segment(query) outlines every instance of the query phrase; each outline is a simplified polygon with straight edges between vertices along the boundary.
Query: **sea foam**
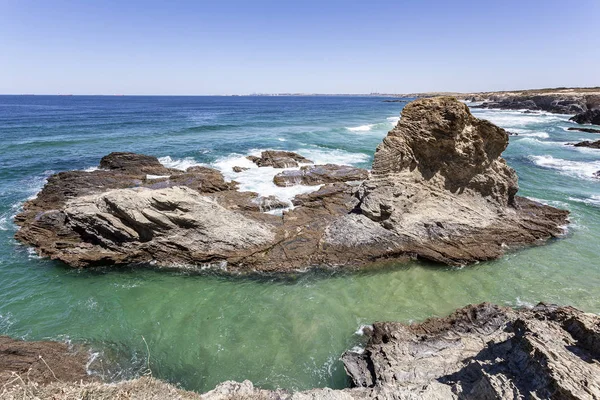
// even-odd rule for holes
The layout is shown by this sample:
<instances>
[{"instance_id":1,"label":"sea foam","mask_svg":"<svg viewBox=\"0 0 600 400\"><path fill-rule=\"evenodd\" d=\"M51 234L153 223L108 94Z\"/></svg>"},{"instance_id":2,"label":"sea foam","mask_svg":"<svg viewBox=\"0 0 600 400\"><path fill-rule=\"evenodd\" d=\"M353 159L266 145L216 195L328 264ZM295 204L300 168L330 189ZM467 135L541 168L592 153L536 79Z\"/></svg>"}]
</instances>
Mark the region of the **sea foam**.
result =
<instances>
[{"instance_id":1,"label":"sea foam","mask_svg":"<svg viewBox=\"0 0 600 400\"><path fill-rule=\"evenodd\" d=\"M366 124L368 125L363 125L355 127L346 127L347 130L354 132L360 132L369 131L377 124Z\"/></svg>"},{"instance_id":2,"label":"sea foam","mask_svg":"<svg viewBox=\"0 0 600 400\"><path fill-rule=\"evenodd\" d=\"M182 159L176 159L168 156L158 158L159 162L163 165L168 168L172 168L186 171L185 170L193 166L204 166L204 164L198 162L191 157L187 157Z\"/></svg>"},{"instance_id":3,"label":"sea foam","mask_svg":"<svg viewBox=\"0 0 600 400\"><path fill-rule=\"evenodd\" d=\"M273 181L274 176L279 173L286 170L297 170L298 168L287 168L259 167L251 161L247 159L247 155L235 154L220 158L211 165L221 171L227 180L234 180L239 183L239 191L254 191L263 196L268 196L272 195L288 203L290 208L293 208L291 201L296 195L313 192L319 189L322 185L309 186L303 185L297 185L286 187L280 187L275 185ZM295 151L311 160L316 164L325 164L329 163L345 165L351 165L365 162L369 160L369 156L361 153L351 153L336 149L332 150L326 149L301 149ZM264 149L255 149L250 151L250 155L259 156ZM233 166L237 166L248 169L238 173L233 171Z\"/></svg>"},{"instance_id":4,"label":"sea foam","mask_svg":"<svg viewBox=\"0 0 600 400\"><path fill-rule=\"evenodd\" d=\"M528 156L536 165L546 168L557 170L564 174L581 178L593 178L595 173L600 170L600 161L592 161L590 162L566 160L553 157L549 155L535 156Z\"/></svg>"}]
</instances>

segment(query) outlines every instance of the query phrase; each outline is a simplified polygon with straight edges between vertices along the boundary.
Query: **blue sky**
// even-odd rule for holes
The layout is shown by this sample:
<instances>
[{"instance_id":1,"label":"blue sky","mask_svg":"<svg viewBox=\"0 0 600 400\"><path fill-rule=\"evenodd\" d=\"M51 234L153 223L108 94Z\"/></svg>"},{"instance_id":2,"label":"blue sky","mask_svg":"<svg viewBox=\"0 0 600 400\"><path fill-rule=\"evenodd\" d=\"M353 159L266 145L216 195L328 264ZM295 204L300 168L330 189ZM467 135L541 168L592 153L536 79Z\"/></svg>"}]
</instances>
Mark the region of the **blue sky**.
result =
<instances>
[{"instance_id":1,"label":"blue sky","mask_svg":"<svg viewBox=\"0 0 600 400\"><path fill-rule=\"evenodd\" d=\"M438 91L476 91L567 86L600 86L600 0L558 1L400 1L327 1L249 1L65 1L0 0L0 93L145 94L235 94L289 92L348 93Z\"/></svg>"}]
</instances>

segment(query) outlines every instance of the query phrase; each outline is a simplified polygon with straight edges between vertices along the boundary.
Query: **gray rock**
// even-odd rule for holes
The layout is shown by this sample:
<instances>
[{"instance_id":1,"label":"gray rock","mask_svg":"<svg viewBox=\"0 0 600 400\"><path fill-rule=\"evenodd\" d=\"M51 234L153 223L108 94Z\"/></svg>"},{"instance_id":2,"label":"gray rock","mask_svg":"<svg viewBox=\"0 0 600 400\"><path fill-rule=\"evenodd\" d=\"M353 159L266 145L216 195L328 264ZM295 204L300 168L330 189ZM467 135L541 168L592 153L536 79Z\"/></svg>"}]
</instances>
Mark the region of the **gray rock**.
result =
<instances>
[{"instance_id":1,"label":"gray rock","mask_svg":"<svg viewBox=\"0 0 600 400\"><path fill-rule=\"evenodd\" d=\"M286 170L276 175L273 180L276 185L283 187L297 185L317 185L326 183L360 181L367 179L369 175L368 170L345 165L326 164L322 165L303 166L298 170Z\"/></svg>"}]
</instances>

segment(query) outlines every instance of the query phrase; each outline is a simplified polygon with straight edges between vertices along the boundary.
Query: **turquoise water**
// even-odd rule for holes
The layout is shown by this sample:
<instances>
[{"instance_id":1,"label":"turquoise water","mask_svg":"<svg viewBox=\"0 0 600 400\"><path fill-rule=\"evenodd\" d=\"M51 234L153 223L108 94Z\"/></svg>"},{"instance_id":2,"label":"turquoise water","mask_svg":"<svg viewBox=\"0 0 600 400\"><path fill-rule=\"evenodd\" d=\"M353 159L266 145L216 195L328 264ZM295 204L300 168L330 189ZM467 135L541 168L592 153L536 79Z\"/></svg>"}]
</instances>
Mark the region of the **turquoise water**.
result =
<instances>
[{"instance_id":1,"label":"turquoise water","mask_svg":"<svg viewBox=\"0 0 600 400\"><path fill-rule=\"evenodd\" d=\"M232 178L231 166L243 164L245 155L269 148L294 150L319 162L337 162L369 167L375 147L397 120L402 103L383 103L380 98L360 97L76 97L0 96L0 333L28 339L57 339L89 344L96 354L90 370L113 379L133 376L144 370L148 354L153 375L201 392L226 379L250 379L259 386L298 389L322 386L342 387L347 384L339 357L344 350L363 344L364 338L357 332L361 326L379 320L418 321L431 316L440 316L468 303L486 301L510 305L526 305L542 301L573 305L591 312L600 312L600 182L591 176L600 169L600 151L564 146L564 142L598 139L598 135L566 131L568 116L523 114L519 112L477 110L473 112L520 135L511 137L505 156L520 176L521 194L570 210L572 223L565 237L548 245L510 253L503 259L458 269L419 263L381 266L365 272L312 271L291 276L226 277L218 274L146 269L112 268L80 271L34 256L32 252L12 239L16 229L11 220L24 200L38 192L49 174L63 170L91 168L109 151L135 151L155 155L168 165L183 167L200 163L220 168ZM290 198L296 191L270 185L272 171L255 169L236 176L244 188Z\"/></svg>"}]
</instances>

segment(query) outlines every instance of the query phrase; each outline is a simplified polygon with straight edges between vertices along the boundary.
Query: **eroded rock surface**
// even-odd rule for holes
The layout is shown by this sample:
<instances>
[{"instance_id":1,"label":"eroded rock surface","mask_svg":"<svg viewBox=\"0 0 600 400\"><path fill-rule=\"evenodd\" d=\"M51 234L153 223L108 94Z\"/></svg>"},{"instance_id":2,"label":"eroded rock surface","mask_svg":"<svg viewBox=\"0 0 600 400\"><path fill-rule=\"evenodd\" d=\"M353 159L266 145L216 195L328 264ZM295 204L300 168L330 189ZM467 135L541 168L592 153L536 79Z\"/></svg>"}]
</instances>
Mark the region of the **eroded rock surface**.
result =
<instances>
[{"instance_id":1,"label":"eroded rock surface","mask_svg":"<svg viewBox=\"0 0 600 400\"><path fill-rule=\"evenodd\" d=\"M518 190L517 176L500 155L508 144L508 136L504 130L485 120L480 120L471 115L467 106L449 97L422 99L409 104L403 110L401 120L378 147L374 159L371 178L363 183L358 192L360 213L396 235L406 251L411 251L421 258L448 263L462 263L499 257L503 252L505 246L520 245L537 242L561 234L561 227L565 222L568 213L515 196Z\"/></svg>"},{"instance_id":2,"label":"eroded rock surface","mask_svg":"<svg viewBox=\"0 0 600 400\"><path fill-rule=\"evenodd\" d=\"M248 156L247 158L258 166L261 167L285 168L298 167L299 163L306 164L312 164L312 161L294 152L269 150L262 152L260 157L254 156Z\"/></svg>"},{"instance_id":3,"label":"eroded rock surface","mask_svg":"<svg viewBox=\"0 0 600 400\"><path fill-rule=\"evenodd\" d=\"M277 174L274 178L274 183L278 186L284 187L302 184L303 185L318 185L326 183L360 181L367 179L369 175L368 171L364 169L345 165L326 164L324 165L318 165L304 166L297 170L287 170Z\"/></svg>"},{"instance_id":4,"label":"eroded rock surface","mask_svg":"<svg viewBox=\"0 0 600 400\"><path fill-rule=\"evenodd\" d=\"M357 388L368 388L368 395L380 398L411 398L418 394L419 398L470 399L543 398L580 399L595 399L600 397L600 317L571 308L540 304L532 309L513 309L486 303L459 309L447 318L433 318L420 324L408 325L394 322L376 323L364 353L346 352L343 357L346 370Z\"/></svg>"},{"instance_id":5,"label":"eroded rock surface","mask_svg":"<svg viewBox=\"0 0 600 400\"><path fill-rule=\"evenodd\" d=\"M279 177L298 177L302 184L324 184L318 191L297 196L292 202L295 207L279 216L263 213L290 205L276 198L237 190L236 182L226 182L220 172L206 167L193 167L183 171L165 168L153 157L123 153L109 155L101 164L108 169L64 172L52 176L36 198L27 202L15 221L21 226L16 235L18 239L35 247L39 254L57 259L77 267L108 263L153 262L164 265L217 263L235 271L288 271L317 265L358 266L378 260L424 259L449 264L463 264L500 257L507 248L538 244L562 234L568 212L518 197L517 175L500 156L508 144L508 135L503 129L471 115L467 106L449 96L415 101L405 107L400 121L379 146L375 155L371 177L365 170L344 166L310 166ZM259 166L286 167L309 160L290 152L265 151L256 161ZM363 181L357 185L339 180Z\"/></svg>"}]
</instances>

